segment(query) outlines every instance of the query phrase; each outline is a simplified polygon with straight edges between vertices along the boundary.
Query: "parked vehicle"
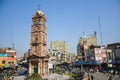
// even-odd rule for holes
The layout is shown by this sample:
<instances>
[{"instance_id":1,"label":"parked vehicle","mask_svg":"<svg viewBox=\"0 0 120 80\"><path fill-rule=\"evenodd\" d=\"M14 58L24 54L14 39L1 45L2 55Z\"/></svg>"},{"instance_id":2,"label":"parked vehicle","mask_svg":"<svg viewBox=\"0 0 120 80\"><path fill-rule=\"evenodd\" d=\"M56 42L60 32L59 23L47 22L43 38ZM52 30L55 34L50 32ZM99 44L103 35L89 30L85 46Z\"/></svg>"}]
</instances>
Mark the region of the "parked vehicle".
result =
<instances>
[{"instance_id":1,"label":"parked vehicle","mask_svg":"<svg viewBox=\"0 0 120 80\"><path fill-rule=\"evenodd\" d=\"M16 72L18 73L16 74L21 75L27 75L27 70L21 70Z\"/></svg>"}]
</instances>

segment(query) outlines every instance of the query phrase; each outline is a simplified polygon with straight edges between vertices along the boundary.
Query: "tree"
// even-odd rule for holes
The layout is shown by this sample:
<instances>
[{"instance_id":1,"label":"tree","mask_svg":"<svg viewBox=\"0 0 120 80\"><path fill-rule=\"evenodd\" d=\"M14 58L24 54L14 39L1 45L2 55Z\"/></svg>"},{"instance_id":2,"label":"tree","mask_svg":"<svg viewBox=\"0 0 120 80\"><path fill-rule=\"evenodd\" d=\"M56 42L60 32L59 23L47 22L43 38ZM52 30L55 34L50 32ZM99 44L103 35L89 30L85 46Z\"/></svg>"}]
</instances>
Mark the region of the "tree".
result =
<instances>
[{"instance_id":1,"label":"tree","mask_svg":"<svg viewBox=\"0 0 120 80\"><path fill-rule=\"evenodd\" d=\"M33 73L32 76L30 76L24 79L25 80L43 80L41 76L39 75L41 74Z\"/></svg>"}]
</instances>

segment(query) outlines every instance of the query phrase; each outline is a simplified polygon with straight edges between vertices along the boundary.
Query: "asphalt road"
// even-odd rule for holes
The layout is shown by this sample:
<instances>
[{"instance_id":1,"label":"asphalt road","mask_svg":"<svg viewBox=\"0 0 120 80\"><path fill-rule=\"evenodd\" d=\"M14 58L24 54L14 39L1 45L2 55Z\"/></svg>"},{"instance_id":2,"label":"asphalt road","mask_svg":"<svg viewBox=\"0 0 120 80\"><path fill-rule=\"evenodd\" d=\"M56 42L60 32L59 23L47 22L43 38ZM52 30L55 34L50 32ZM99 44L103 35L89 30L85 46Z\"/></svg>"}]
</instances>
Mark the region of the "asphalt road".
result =
<instances>
[{"instance_id":1,"label":"asphalt road","mask_svg":"<svg viewBox=\"0 0 120 80\"><path fill-rule=\"evenodd\" d=\"M94 74L92 74L94 76L94 80L108 80L108 74L103 74L103 73L94 73ZM24 79L26 76L13 76L14 78L13 80L24 80ZM120 77L117 74L116 76L113 76L113 80L120 80ZM88 78L87 77L84 78L84 80L88 80ZM56 75L54 75L54 78ZM91 74L90 75L91 75ZM11 77L12 78L12 77Z\"/></svg>"},{"instance_id":2,"label":"asphalt road","mask_svg":"<svg viewBox=\"0 0 120 80\"><path fill-rule=\"evenodd\" d=\"M12 76L11 78L12 80L12 77L14 77L13 80L25 80L23 79L27 76Z\"/></svg>"},{"instance_id":3,"label":"asphalt road","mask_svg":"<svg viewBox=\"0 0 120 80\"><path fill-rule=\"evenodd\" d=\"M94 73L93 76L94 76L94 80L108 80L108 74L98 73ZM120 80L120 77L118 75L114 75L116 76L113 76L113 80Z\"/></svg>"}]
</instances>

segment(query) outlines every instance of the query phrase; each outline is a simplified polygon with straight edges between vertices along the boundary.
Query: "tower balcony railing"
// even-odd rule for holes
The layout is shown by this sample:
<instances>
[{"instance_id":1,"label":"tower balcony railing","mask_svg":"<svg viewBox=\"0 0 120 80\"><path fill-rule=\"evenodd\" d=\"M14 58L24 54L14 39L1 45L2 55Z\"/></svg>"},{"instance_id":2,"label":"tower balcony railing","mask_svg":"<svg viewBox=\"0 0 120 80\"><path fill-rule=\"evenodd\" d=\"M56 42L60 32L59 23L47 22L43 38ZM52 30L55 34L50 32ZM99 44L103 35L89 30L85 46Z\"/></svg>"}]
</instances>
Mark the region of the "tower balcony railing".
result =
<instances>
[{"instance_id":1,"label":"tower balcony railing","mask_svg":"<svg viewBox=\"0 0 120 80\"><path fill-rule=\"evenodd\" d=\"M32 41L31 43L32 45L41 43L45 45L46 45L46 41L39 40L41 41Z\"/></svg>"},{"instance_id":2,"label":"tower balcony railing","mask_svg":"<svg viewBox=\"0 0 120 80\"><path fill-rule=\"evenodd\" d=\"M31 41L31 45L34 45L38 43L37 41L33 41L32 43Z\"/></svg>"},{"instance_id":3,"label":"tower balcony railing","mask_svg":"<svg viewBox=\"0 0 120 80\"><path fill-rule=\"evenodd\" d=\"M37 43L39 41L35 40L34 39L33 43Z\"/></svg>"}]
</instances>

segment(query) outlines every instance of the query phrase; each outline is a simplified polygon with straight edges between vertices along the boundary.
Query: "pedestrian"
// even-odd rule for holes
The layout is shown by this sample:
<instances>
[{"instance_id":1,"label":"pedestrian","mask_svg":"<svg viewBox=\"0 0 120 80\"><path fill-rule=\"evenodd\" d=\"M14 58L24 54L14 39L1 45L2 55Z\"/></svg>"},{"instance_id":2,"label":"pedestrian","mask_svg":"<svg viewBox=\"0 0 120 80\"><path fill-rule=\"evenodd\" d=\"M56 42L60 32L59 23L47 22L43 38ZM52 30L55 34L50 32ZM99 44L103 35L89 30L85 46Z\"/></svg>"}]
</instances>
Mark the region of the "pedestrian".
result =
<instances>
[{"instance_id":1,"label":"pedestrian","mask_svg":"<svg viewBox=\"0 0 120 80\"><path fill-rule=\"evenodd\" d=\"M119 79L120 77L120 72L118 73L119 75Z\"/></svg>"},{"instance_id":2,"label":"pedestrian","mask_svg":"<svg viewBox=\"0 0 120 80\"><path fill-rule=\"evenodd\" d=\"M113 80L113 78L111 74L108 78L108 80Z\"/></svg>"},{"instance_id":3,"label":"pedestrian","mask_svg":"<svg viewBox=\"0 0 120 80\"><path fill-rule=\"evenodd\" d=\"M12 80L14 80L14 77L12 75Z\"/></svg>"},{"instance_id":4,"label":"pedestrian","mask_svg":"<svg viewBox=\"0 0 120 80\"><path fill-rule=\"evenodd\" d=\"M88 80L90 80L90 74L88 74Z\"/></svg>"},{"instance_id":5,"label":"pedestrian","mask_svg":"<svg viewBox=\"0 0 120 80\"><path fill-rule=\"evenodd\" d=\"M91 80L95 79L94 78L92 74L91 76Z\"/></svg>"},{"instance_id":6,"label":"pedestrian","mask_svg":"<svg viewBox=\"0 0 120 80\"><path fill-rule=\"evenodd\" d=\"M6 76L4 74L3 79L6 80Z\"/></svg>"}]
</instances>

